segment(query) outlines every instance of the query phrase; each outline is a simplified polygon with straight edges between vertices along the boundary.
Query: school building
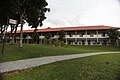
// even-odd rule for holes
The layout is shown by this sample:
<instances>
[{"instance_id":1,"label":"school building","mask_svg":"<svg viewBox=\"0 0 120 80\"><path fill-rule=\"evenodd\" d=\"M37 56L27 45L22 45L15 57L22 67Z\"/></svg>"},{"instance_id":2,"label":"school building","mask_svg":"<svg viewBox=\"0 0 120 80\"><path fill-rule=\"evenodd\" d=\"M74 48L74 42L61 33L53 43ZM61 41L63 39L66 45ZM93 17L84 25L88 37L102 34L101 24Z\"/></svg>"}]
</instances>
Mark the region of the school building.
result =
<instances>
[{"instance_id":1,"label":"school building","mask_svg":"<svg viewBox=\"0 0 120 80\"><path fill-rule=\"evenodd\" d=\"M39 35L39 44L43 44L43 41L45 37L45 34L50 33L51 35L51 40L56 39L58 39L59 35L58 37L58 31L63 30L65 31L65 36L64 40L66 44L73 45L110 45L111 43L111 41L108 34L108 30L112 29L119 30L120 28L120 27L116 27L106 26L101 25L97 26L85 26L69 27L54 28L38 29L37 32ZM33 34L34 30L23 30L23 34L25 34L28 36L24 37L23 38L23 43L32 43L31 40L32 42L32 37L31 35ZM19 31L17 31L17 34L19 34ZM120 41L119 39L119 43L120 45ZM20 37L16 38L19 39L19 38Z\"/></svg>"}]
</instances>

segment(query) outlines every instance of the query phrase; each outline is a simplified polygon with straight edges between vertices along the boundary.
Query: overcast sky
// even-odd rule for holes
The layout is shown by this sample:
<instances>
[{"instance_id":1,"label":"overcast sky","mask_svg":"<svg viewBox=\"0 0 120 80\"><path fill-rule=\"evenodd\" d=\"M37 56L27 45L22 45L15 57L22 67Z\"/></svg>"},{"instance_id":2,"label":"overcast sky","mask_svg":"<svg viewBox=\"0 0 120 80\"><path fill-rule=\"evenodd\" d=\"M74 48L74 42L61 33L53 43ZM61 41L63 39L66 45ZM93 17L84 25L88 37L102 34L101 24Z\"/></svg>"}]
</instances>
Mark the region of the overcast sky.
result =
<instances>
[{"instance_id":1,"label":"overcast sky","mask_svg":"<svg viewBox=\"0 0 120 80\"><path fill-rule=\"evenodd\" d=\"M120 26L120 4L119 0L45 0L48 2L49 6L48 6L51 10L52 11L46 14L47 18L44 22L44 24L42 28L51 27L61 27L74 26L78 26L95 25L103 25L116 26Z\"/></svg>"}]
</instances>

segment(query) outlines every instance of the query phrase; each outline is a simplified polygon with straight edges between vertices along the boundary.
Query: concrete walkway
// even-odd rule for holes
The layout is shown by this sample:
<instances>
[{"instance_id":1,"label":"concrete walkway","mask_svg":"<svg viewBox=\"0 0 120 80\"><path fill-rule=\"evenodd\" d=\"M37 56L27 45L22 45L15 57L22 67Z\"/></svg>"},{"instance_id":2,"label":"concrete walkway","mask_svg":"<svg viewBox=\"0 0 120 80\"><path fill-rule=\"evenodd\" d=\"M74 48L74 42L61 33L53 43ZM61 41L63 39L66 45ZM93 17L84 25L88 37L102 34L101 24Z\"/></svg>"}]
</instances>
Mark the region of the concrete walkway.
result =
<instances>
[{"instance_id":1,"label":"concrete walkway","mask_svg":"<svg viewBox=\"0 0 120 80\"><path fill-rule=\"evenodd\" d=\"M102 54L107 54L116 53L120 53L120 52L99 52L95 53L91 53L77 54L67 55L53 56L45 57L35 58L22 60L14 61L0 63L0 73L8 72L12 71L25 69L33 67L42 65L47 64L54 62L65 60L77 58L90 56Z\"/></svg>"}]
</instances>

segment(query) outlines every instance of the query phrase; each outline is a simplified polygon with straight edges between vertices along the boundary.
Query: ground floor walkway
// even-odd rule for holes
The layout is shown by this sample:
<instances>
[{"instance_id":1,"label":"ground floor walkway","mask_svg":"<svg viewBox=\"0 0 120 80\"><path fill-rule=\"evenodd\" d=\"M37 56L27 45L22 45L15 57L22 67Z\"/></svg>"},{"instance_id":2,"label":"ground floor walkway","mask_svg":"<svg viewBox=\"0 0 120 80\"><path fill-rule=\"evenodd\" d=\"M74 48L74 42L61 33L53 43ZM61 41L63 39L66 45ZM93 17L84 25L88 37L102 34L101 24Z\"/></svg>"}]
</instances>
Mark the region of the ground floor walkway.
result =
<instances>
[{"instance_id":1,"label":"ground floor walkway","mask_svg":"<svg viewBox=\"0 0 120 80\"><path fill-rule=\"evenodd\" d=\"M65 60L77 58L90 56L102 54L107 54L116 53L120 53L120 52L97 52L95 53L89 53L79 54L65 55L54 56L44 57L36 58L21 60L13 61L0 63L0 73L8 72L12 71L25 69L38 66L51 63L54 62Z\"/></svg>"}]
</instances>

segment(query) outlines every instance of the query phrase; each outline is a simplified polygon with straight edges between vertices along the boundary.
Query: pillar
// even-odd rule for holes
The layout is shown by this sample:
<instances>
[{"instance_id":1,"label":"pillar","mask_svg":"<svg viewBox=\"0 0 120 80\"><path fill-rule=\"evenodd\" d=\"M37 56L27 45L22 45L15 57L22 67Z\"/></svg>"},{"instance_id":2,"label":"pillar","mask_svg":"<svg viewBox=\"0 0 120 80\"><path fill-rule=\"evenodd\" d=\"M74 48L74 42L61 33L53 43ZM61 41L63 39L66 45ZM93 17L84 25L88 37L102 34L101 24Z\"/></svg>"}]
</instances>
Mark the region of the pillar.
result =
<instances>
[{"instance_id":1,"label":"pillar","mask_svg":"<svg viewBox=\"0 0 120 80\"><path fill-rule=\"evenodd\" d=\"M85 45L88 45L87 35L87 31L86 29L85 34L86 38Z\"/></svg>"},{"instance_id":2,"label":"pillar","mask_svg":"<svg viewBox=\"0 0 120 80\"><path fill-rule=\"evenodd\" d=\"M97 38L97 43L99 41L98 38L98 30L96 30Z\"/></svg>"},{"instance_id":3,"label":"pillar","mask_svg":"<svg viewBox=\"0 0 120 80\"><path fill-rule=\"evenodd\" d=\"M77 31L75 31L75 44L77 41Z\"/></svg>"}]
</instances>

